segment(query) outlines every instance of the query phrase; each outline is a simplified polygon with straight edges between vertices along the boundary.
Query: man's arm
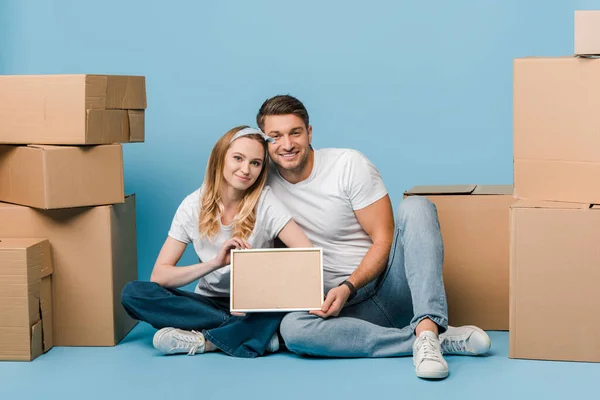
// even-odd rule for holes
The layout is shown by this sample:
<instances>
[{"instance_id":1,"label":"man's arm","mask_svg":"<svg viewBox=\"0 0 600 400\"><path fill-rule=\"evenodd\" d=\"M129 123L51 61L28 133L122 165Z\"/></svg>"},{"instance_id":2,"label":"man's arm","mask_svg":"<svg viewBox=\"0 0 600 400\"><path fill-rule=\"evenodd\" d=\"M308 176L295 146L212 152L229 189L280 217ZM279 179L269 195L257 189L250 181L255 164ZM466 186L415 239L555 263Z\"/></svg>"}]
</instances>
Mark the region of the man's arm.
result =
<instances>
[{"instance_id":1,"label":"man's arm","mask_svg":"<svg viewBox=\"0 0 600 400\"><path fill-rule=\"evenodd\" d=\"M394 227L393 212L389 195L385 196L368 206L354 212L361 226L370 237L373 243L357 268L347 280L357 289L365 285L374 279L384 271L386 267L393 239ZM324 318L338 315L350 295L350 290L345 284L329 291L326 299L321 310L309 312Z\"/></svg>"},{"instance_id":2,"label":"man's arm","mask_svg":"<svg viewBox=\"0 0 600 400\"><path fill-rule=\"evenodd\" d=\"M362 209L354 211L361 226L367 233L370 237L373 243L357 268L348 279L357 289L364 286L384 272L387 265L393 239L394 231L394 226L393 211L390 200L389 195L386 195L374 203Z\"/></svg>"}]
</instances>

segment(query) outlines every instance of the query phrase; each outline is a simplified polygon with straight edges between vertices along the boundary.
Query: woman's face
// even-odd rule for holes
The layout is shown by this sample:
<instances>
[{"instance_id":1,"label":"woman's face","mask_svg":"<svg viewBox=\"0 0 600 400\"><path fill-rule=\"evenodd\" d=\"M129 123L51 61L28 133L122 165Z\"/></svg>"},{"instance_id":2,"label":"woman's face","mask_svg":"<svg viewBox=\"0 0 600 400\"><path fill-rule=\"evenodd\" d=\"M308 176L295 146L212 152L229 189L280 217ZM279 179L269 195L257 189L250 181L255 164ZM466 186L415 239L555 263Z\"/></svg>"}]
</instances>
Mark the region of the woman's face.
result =
<instances>
[{"instance_id":1,"label":"woman's face","mask_svg":"<svg viewBox=\"0 0 600 400\"><path fill-rule=\"evenodd\" d=\"M245 137L240 137L233 142L225 154L223 173L224 178L228 185L240 191L245 191L255 183L261 172L264 164L265 152L263 145L256 140Z\"/></svg>"}]
</instances>

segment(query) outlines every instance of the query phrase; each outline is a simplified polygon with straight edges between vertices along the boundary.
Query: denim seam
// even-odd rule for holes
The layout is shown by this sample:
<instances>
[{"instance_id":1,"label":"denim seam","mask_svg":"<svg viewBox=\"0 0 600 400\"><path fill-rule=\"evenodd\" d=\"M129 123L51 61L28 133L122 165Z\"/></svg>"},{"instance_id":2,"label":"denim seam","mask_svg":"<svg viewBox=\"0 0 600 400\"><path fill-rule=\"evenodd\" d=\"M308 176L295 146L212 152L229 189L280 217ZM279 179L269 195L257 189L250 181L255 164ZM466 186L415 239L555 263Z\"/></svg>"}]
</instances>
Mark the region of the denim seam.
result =
<instances>
[{"instance_id":1,"label":"denim seam","mask_svg":"<svg viewBox=\"0 0 600 400\"><path fill-rule=\"evenodd\" d=\"M398 327L393 323L392 319L389 314L388 314L376 295L372 296L372 298L374 303L381 311L388 321L392 327L401 329Z\"/></svg>"}]
</instances>

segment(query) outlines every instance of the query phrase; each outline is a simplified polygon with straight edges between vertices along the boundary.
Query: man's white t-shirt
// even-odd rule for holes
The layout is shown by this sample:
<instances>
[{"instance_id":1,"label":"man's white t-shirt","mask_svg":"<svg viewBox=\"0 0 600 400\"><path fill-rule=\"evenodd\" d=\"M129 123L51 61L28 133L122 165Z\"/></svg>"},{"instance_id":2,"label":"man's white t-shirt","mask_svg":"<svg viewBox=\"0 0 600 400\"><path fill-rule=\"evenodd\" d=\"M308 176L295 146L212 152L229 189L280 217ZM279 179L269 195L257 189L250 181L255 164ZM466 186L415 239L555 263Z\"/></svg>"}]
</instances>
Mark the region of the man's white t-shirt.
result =
<instances>
[{"instance_id":1,"label":"man's white t-shirt","mask_svg":"<svg viewBox=\"0 0 600 400\"><path fill-rule=\"evenodd\" d=\"M372 245L372 240L359 223L354 212L368 206L385 196L388 192L376 167L361 153L353 149L331 149L314 150L314 165L310 176L305 180L295 184L290 183L281 177L274 164L271 163L268 183L277 197L290 211L294 220L305 232L315 247L323 247L324 279L324 287L326 292L348 278L354 271Z\"/></svg>"},{"instance_id":2,"label":"man's white t-shirt","mask_svg":"<svg viewBox=\"0 0 600 400\"><path fill-rule=\"evenodd\" d=\"M200 238L199 229L200 196L202 192L202 187L186 197L179 206L172 222L168 235L174 239L187 244L192 243L199 258L202 262L207 262L215 258L223 243L232 238L233 225L225 226L221 224L219 234L209 239L205 237ZM266 186L262 192L257 205L257 215L254 229L248 240L252 248L270 248L274 246L273 242L280 232L291 219L291 215L285 206L275 196L270 187ZM195 292L205 296L214 297L228 297L230 293L230 266L227 265L200 278L196 287Z\"/></svg>"}]
</instances>

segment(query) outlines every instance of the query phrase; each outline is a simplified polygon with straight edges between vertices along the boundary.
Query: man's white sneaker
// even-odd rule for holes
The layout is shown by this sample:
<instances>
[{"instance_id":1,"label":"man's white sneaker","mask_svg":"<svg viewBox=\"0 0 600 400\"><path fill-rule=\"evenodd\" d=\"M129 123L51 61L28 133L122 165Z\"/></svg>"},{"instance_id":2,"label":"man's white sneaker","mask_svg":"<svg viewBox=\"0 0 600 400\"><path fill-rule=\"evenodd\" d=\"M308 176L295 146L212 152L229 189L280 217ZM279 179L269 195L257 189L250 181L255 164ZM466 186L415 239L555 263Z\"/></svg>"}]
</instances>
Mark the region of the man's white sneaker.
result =
<instances>
[{"instance_id":1,"label":"man's white sneaker","mask_svg":"<svg viewBox=\"0 0 600 400\"><path fill-rule=\"evenodd\" d=\"M174 328L163 328L156 332L153 338L153 346L158 350L166 354L171 354L186 353L189 355L194 355L198 353L204 353L205 349L205 339L202 333L195 331L190 331Z\"/></svg>"},{"instance_id":2,"label":"man's white sneaker","mask_svg":"<svg viewBox=\"0 0 600 400\"><path fill-rule=\"evenodd\" d=\"M430 379L442 379L448 377L448 364L444 359L441 352L440 342L436 334L430 331L422 331L413 344L413 363L415 367L417 376L421 378Z\"/></svg>"},{"instance_id":3,"label":"man's white sneaker","mask_svg":"<svg viewBox=\"0 0 600 400\"><path fill-rule=\"evenodd\" d=\"M274 353L278 351L280 346L278 334L276 331L274 334L267 345L266 351L273 353Z\"/></svg>"},{"instance_id":4,"label":"man's white sneaker","mask_svg":"<svg viewBox=\"0 0 600 400\"><path fill-rule=\"evenodd\" d=\"M475 326L463 326L461 327L448 327L447 331L440 335L441 349L443 354L448 355L467 355L471 356L487 354L491 346L491 339L483 330Z\"/></svg>"}]
</instances>

